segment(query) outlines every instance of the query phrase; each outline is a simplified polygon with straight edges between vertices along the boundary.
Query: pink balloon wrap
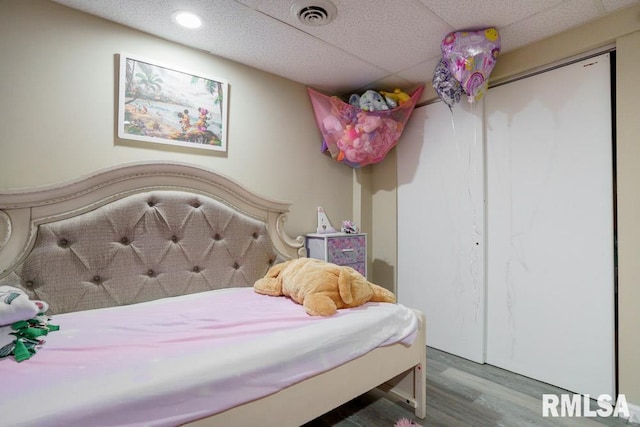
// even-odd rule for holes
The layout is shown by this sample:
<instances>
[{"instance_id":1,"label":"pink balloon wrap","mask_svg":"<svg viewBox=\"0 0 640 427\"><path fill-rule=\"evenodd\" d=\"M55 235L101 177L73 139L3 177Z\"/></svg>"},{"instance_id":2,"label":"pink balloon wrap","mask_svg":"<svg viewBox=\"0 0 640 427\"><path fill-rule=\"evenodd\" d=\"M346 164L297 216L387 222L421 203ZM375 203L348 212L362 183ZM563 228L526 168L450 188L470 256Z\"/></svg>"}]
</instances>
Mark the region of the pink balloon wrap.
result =
<instances>
[{"instance_id":1,"label":"pink balloon wrap","mask_svg":"<svg viewBox=\"0 0 640 427\"><path fill-rule=\"evenodd\" d=\"M382 161L390 150L396 145L413 110L425 87L421 86L411 94L410 99L394 109L382 111L364 111L343 101L338 96L328 96L308 88L308 93L312 104L317 125L322 135L322 152L328 152L334 160L356 168Z\"/></svg>"},{"instance_id":2,"label":"pink balloon wrap","mask_svg":"<svg viewBox=\"0 0 640 427\"><path fill-rule=\"evenodd\" d=\"M443 57L448 63L451 72L455 79L459 81L470 103L481 99L487 89L489 77L496 63L501 47L500 35L495 27L490 27L482 30L452 32L443 39L441 46Z\"/></svg>"}]
</instances>

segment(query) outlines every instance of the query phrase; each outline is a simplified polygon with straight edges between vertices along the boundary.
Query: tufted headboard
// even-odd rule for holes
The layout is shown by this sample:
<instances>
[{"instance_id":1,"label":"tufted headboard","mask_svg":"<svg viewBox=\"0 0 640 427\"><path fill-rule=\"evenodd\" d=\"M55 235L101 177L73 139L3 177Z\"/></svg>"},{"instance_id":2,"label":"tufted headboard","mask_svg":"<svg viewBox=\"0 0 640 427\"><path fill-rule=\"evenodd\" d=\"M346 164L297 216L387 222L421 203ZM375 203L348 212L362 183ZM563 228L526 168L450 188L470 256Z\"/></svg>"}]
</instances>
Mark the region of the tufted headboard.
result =
<instances>
[{"instance_id":1,"label":"tufted headboard","mask_svg":"<svg viewBox=\"0 0 640 427\"><path fill-rule=\"evenodd\" d=\"M231 180L209 170L181 163L154 162L130 164L107 169L66 184L30 190L0 193L0 284L21 287L33 298L49 302L51 314L142 302L160 298L229 287L250 286L275 263L303 255L303 238L290 239L282 229L290 204L260 197Z\"/></svg>"}]
</instances>

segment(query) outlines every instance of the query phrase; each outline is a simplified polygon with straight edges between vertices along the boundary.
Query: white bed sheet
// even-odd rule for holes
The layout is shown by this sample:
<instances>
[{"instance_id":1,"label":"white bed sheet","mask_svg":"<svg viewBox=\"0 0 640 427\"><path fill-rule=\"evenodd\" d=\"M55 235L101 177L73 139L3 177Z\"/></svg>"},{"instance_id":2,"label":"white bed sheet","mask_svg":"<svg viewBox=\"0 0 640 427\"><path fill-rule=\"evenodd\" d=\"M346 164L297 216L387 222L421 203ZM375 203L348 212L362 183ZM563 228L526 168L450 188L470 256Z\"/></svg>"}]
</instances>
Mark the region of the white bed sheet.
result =
<instances>
[{"instance_id":1,"label":"white bed sheet","mask_svg":"<svg viewBox=\"0 0 640 427\"><path fill-rule=\"evenodd\" d=\"M159 300L141 304L57 315L51 321L62 328L48 335L46 344L30 360L20 363L7 359L0 361L0 424L15 426L173 426L217 413L242 403L262 397L360 356L377 347L399 342L409 345L415 337L418 320L411 310L399 304L370 303L354 309L340 310L336 315L325 318L308 316L302 307L287 298L258 295L250 288L234 288Z\"/></svg>"}]
</instances>

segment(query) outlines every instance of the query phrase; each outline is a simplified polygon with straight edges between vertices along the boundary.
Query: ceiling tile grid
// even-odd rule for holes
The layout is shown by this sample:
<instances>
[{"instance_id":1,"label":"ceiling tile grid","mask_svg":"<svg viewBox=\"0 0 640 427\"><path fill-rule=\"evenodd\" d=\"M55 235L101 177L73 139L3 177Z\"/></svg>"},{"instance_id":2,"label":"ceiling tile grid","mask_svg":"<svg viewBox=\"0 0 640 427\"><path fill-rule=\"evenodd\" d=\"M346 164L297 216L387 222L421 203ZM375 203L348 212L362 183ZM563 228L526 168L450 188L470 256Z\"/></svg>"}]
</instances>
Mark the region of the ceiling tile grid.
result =
<instances>
[{"instance_id":1,"label":"ceiling tile grid","mask_svg":"<svg viewBox=\"0 0 640 427\"><path fill-rule=\"evenodd\" d=\"M544 38L549 34L559 33L558 28L571 28L587 22L598 17L601 13L598 7L599 0L565 0L559 5L551 9L547 9L528 18L514 23L505 27L500 30L503 52L507 52L533 42L538 41Z\"/></svg>"},{"instance_id":2,"label":"ceiling tile grid","mask_svg":"<svg viewBox=\"0 0 640 427\"><path fill-rule=\"evenodd\" d=\"M419 0L423 4L451 26L459 30L466 29L476 29L490 26L503 27L559 5L564 0L493 0L471 1L431 0Z\"/></svg>"},{"instance_id":3,"label":"ceiling tile grid","mask_svg":"<svg viewBox=\"0 0 640 427\"><path fill-rule=\"evenodd\" d=\"M310 26L302 23L289 13L290 3L286 1L274 2L248 2L256 7L262 12L322 40L331 45L377 66L391 73L396 72L421 62L439 52L439 46L432 44L434 34L437 38L453 29L416 0L394 0L342 1L334 0L338 13L335 21L323 26Z\"/></svg>"},{"instance_id":4,"label":"ceiling tile grid","mask_svg":"<svg viewBox=\"0 0 640 427\"><path fill-rule=\"evenodd\" d=\"M502 54L598 18L622 8L638 4L640 0L332 0L338 11L334 21L324 26L310 26L299 21L291 14L290 9L295 0L50 0L55 2L138 30L290 79L326 92L343 93L377 85L414 87L430 80L435 66L440 57L440 42L451 31L497 26L502 37ZM190 10L201 15L204 25L195 31L179 28L170 17L176 10ZM311 5L327 0L309 0Z\"/></svg>"}]
</instances>

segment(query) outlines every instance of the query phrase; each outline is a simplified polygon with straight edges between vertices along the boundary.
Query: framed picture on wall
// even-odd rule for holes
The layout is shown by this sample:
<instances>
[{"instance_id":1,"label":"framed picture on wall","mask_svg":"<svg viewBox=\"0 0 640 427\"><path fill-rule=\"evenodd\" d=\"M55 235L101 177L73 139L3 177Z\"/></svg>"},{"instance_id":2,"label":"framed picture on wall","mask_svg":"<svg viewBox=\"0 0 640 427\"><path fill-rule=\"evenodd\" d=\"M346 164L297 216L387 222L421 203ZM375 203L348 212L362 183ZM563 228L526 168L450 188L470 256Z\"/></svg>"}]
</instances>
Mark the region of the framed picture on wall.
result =
<instances>
[{"instance_id":1,"label":"framed picture on wall","mask_svg":"<svg viewBox=\"0 0 640 427\"><path fill-rule=\"evenodd\" d=\"M118 138L225 152L227 148L227 126L228 84L225 80L197 73L193 73L121 52L119 72Z\"/></svg>"}]
</instances>

